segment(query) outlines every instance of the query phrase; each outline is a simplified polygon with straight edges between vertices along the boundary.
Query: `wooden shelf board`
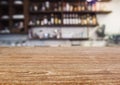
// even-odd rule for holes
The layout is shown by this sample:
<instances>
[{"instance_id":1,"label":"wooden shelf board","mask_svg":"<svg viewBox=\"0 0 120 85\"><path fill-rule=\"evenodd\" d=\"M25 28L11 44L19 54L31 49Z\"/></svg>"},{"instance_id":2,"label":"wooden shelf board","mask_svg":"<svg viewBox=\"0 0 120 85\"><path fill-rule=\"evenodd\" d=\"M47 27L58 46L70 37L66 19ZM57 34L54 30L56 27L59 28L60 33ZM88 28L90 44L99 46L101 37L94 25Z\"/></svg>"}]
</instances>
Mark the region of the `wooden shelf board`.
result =
<instances>
[{"instance_id":1,"label":"wooden shelf board","mask_svg":"<svg viewBox=\"0 0 120 85\"><path fill-rule=\"evenodd\" d=\"M43 13L62 13L62 11L30 11L30 13L34 14Z\"/></svg>"},{"instance_id":2,"label":"wooden shelf board","mask_svg":"<svg viewBox=\"0 0 120 85\"><path fill-rule=\"evenodd\" d=\"M59 38L61 39L53 38L45 38L43 39L29 39L32 40L43 40L41 41L46 40L88 40L90 38Z\"/></svg>"},{"instance_id":3,"label":"wooden shelf board","mask_svg":"<svg viewBox=\"0 0 120 85\"><path fill-rule=\"evenodd\" d=\"M35 14L44 13L90 13L103 14L107 14L113 12L111 11L39 11L33 12L35 11L30 11L31 14Z\"/></svg>"},{"instance_id":4,"label":"wooden shelf board","mask_svg":"<svg viewBox=\"0 0 120 85\"><path fill-rule=\"evenodd\" d=\"M62 25L62 27L95 27L99 25L97 24L95 25Z\"/></svg>"},{"instance_id":5,"label":"wooden shelf board","mask_svg":"<svg viewBox=\"0 0 120 85\"><path fill-rule=\"evenodd\" d=\"M40 26L36 25L30 26L32 25L28 25L28 27L61 27L61 25L46 25Z\"/></svg>"},{"instance_id":6,"label":"wooden shelf board","mask_svg":"<svg viewBox=\"0 0 120 85\"><path fill-rule=\"evenodd\" d=\"M99 25L97 24L95 25L50 25L38 26L33 26L27 25L30 27L95 27Z\"/></svg>"},{"instance_id":7,"label":"wooden shelf board","mask_svg":"<svg viewBox=\"0 0 120 85\"><path fill-rule=\"evenodd\" d=\"M111 13L113 11L78 11L80 12L76 11L68 12L67 11L63 11L63 13L89 13L102 14Z\"/></svg>"}]
</instances>

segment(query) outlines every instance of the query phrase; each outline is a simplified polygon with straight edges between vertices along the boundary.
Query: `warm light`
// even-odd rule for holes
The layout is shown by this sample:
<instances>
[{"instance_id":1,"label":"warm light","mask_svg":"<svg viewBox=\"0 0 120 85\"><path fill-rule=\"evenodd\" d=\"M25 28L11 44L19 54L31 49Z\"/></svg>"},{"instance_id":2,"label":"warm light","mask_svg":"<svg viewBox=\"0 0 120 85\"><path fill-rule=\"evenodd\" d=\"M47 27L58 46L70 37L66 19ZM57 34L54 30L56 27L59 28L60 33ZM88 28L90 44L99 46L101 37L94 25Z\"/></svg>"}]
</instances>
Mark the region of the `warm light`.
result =
<instances>
[{"instance_id":1,"label":"warm light","mask_svg":"<svg viewBox=\"0 0 120 85\"><path fill-rule=\"evenodd\" d=\"M87 2L91 2L93 0L87 0Z\"/></svg>"}]
</instances>

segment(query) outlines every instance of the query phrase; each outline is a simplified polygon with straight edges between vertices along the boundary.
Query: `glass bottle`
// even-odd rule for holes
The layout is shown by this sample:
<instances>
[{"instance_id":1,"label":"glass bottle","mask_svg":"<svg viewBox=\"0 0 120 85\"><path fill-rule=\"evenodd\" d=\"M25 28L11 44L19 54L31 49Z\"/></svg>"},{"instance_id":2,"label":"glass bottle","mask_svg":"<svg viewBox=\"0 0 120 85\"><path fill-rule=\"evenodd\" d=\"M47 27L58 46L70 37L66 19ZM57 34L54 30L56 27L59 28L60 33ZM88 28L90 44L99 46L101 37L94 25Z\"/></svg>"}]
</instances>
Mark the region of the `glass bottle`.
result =
<instances>
[{"instance_id":1,"label":"glass bottle","mask_svg":"<svg viewBox=\"0 0 120 85\"><path fill-rule=\"evenodd\" d=\"M53 26L54 23L54 14L51 14L51 20L50 21Z\"/></svg>"},{"instance_id":2,"label":"glass bottle","mask_svg":"<svg viewBox=\"0 0 120 85\"><path fill-rule=\"evenodd\" d=\"M58 23L58 19L56 15L54 21L55 19L55 25L59 24Z\"/></svg>"},{"instance_id":3,"label":"glass bottle","mask_svg":"<svg viewBox=\"0 0 120 85\"><path fill-rule=\"evenodd\" d=\"M78 19L78 23L80 26L81 22L81 18L79 14Z\"/></svg>"},{"instance_id":4,"label":"glass bottle","mask_svg":"<svg viewBox=\"0 0 120 85\"><path fill-rule=\"evenodd\" d=\"M48 20L46 15L44 18L44 25L47 25L48 24Z\"/></svg>"},{"instance_id":5,"label":"glass bottle","mask_svg":"<svg viewBox=\"0 0 120 85\"><path fill-rule=\"evenodd\" d=\"M85 11L85 6L83 1L81 4L81 10L84 11Z\"/></svg>"},{"instance_id":6,"label":"glass bottle","mask_svg":"<svg viewBox=\"0 0 120 85\"><path fill-rule=\"evenodd\" d=\"M97 23L97 20L95 15L94 14L92 18L93 24L94 25L98 24Z\"/></svg>"},{"instance_id":7,"label":"glass bottle","mask_svg":"<svg viewBox=\"0 0 120 85\"><path fill-rule=\"evenodd\" d=\"M62 7L61 2L58 2L58 11L61 11L62 9Z\"/></svg>"},{"instance_id":8,"label":"glass bottle","mask_svg":"<svg viewBox=\"0 0 120 85\"><path fill-rule=\"evenodd\" d=\"M38 7L35 3L34 7L34 11L38 11Z\"/></svg>"},{"instance_id":9,"label":"glass bottle","mask_svg":"<svg viewBox=\"0 0 120 85\"><path fill-rule=\"evenodd\" d=\"M51 2L47 1L45 3L46 10L49 10L50 8L50 3Z\"/></svg>"},{"instance_id":10,"label":"glass bottle","mask_svg":"<svg viewBox=\"0 0 120 85\"><path fill-rule=\"evenodd\" d=\"M42 4L42 9L40 10L45 11L46 9L45 8L45 4L43 2Z\"/></svg>"}]
</instances>

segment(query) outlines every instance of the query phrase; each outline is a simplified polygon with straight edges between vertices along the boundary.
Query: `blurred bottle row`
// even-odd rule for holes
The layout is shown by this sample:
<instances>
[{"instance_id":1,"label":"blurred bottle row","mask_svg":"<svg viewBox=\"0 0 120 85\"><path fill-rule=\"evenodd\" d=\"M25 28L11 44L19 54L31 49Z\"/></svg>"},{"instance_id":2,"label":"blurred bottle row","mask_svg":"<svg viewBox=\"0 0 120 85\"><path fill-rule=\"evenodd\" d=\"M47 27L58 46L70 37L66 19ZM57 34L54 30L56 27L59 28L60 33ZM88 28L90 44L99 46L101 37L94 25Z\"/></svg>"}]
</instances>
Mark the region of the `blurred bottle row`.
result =
<instances>
[{"instance_id":1,"label":"blurred bottle row","mask_svg":"<svg viewBox=\"0 0 120 85\"><path fill-rule=\"evenodd\" d=\"M38 26L51 25L62 25L60 24L67 25L96 25L97 24L97 20L95 15L86 14L82 15L74 13L72 14L63 14L63 16L62 16L55 14L47 15L35 16L31 16L31 17L29 21L29 26L33 26L38 25Z\"/></svg>"},{"instance_id":2,"label":"blurred bottle row","mask_svg":"<svg viewBox=\"0 0 120 85\"><path fill-rule=\"evenodd\" d=\"M32 11L103 11L107 10L107 8L104 2L97 2L99 1L94 2L90 2L84 1L85 2L80 2L74 3L76 2L72 3L74 2L60 2L60 1L56 3L55 2L45 1L45 2L31 3L30 6L29 10Z\"/></svg>"}]
</instances>

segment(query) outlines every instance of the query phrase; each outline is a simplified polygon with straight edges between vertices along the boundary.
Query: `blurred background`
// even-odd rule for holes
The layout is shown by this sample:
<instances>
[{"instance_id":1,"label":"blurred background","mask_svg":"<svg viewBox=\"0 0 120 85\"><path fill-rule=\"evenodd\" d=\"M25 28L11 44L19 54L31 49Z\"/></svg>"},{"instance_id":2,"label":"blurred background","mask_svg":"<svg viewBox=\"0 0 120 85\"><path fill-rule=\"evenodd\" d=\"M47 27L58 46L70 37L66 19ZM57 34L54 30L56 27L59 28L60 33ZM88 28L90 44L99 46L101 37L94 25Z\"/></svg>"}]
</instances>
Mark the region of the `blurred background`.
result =
<instances>
[{"instance_id":1,"label":"blurred background","mask_svg":"<svg viewBox=\"0 0 120 85\"><path fill-rule=\"evenodd\" d=\"M120 4L120 0L0 0L0 46L57 46L55 47L62 46L76 46L95 47L116 46L120 46L120 7L119 9Z\"/></svg>"}]
</instances>

